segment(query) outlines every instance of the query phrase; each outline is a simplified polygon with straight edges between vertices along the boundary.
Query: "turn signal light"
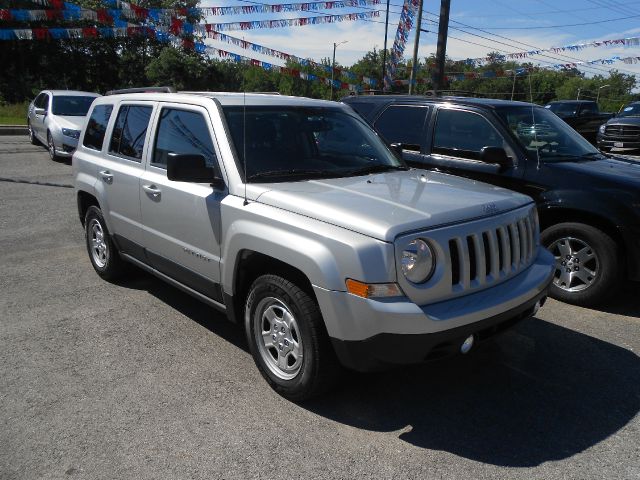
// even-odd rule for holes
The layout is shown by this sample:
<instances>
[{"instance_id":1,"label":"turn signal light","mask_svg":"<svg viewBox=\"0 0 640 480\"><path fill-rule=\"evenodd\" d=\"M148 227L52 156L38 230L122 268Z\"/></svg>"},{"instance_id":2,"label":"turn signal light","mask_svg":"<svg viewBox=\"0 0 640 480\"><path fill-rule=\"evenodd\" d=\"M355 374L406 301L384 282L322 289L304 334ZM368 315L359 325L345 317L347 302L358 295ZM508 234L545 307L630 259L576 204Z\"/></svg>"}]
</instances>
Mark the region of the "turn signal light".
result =
<instances>
[{"instance_id":1,"label":"turn signal light","mask_svg":"<svg viewBox=\"0 0 640 480\"><path fill-rule=\"evenodd\" d=\"M352 294L364 298L373 298L392 297L403 296L403 293L398 284L394 283L372 284L368 284L351 279L347 279L346 282L347 291Z\"/></svg>"}]
</instances>

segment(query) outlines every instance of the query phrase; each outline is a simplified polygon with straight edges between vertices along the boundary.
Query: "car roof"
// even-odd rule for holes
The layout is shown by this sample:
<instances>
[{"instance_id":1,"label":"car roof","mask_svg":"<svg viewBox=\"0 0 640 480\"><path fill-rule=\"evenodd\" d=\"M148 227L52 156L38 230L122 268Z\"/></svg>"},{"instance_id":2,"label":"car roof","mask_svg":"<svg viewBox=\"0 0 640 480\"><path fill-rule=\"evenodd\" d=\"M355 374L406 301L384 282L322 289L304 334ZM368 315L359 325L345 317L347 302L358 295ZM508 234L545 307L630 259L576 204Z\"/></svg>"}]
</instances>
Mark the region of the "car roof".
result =
<instances>
[{"instance_id":1,"label":"car roof","mask_svg":"<svg viewBox=\"0 0 640 480\"><path fill-rule=\"evenodd\" d=\"M80 91L70 90L44 90L40 93L47 93L51 94L55 96L59 95L70 96L92 96L97 97L101 96L100 94L93 92Z\"/></svg>"},{"instance_id":2,"label":"car roof","mask_svg":"<svg viewBox=\"0 0 640 480\"><path fill-rule=\"evenodd\" d=\"M151 101L174 102L192 104L204 104L203 99L214 99L220 102L224 106L240 106L244 105L255 106L297 106L343 108L345 107L338 102L274 94L252 93L224 92L185 92L171 93L145 92L143 93L134 93L118 94L101 97L100 103L108 103L118 101Z\"/></svg>"},{"instance_id":3,"label":"car roof","mask_svg":"<svg viewBox=\"0 0 640 480\"><path fill-rule=\"evenodd\" d=\"M526 102L486 98L447 96L420 96L398 95L362 95L358 96L351 96L343 98L341 101L348 103L362 102L367 103L397 103L401 102L422 103L452 103L470 106L478 106L491 108L513 106L531 106L531 104Z\"/></svg>"}]
</instances>

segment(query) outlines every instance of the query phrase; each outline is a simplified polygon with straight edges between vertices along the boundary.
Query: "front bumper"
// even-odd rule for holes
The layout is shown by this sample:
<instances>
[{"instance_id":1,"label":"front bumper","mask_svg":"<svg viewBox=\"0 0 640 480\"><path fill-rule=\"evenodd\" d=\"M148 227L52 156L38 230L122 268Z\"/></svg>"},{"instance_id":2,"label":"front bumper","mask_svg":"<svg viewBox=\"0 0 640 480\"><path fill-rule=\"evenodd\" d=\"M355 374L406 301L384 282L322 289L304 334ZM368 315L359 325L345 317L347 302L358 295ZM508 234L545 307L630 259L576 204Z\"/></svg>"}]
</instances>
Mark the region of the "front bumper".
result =
<instances>
[{"instance_id":1,"label":"front bumper","mask_svg":"<svg viewBox=\"0 0 640 480\"><path fill-rule=\"evenodd\" d=\"M554 271L553 255L539 247L537 256L531 266L507 281L483 291L429 305L419 306L406 298L382 300L368 300L343 292L331 291L313 287L328 331L340 361L347 367L361 371L379 370L393 365L419 363L433 357L434 352L447 350L449 344L456 345L470 334L478 334L480 338L487 337L490 332L497 332L534 313L536 304L544 299Z\"/></svg>"},{"instance_id":2,"label":"front bumper","mask_svg":"<svg viewBox=\"0 0 640 480\"><path fill-rule=\"evenodd\" d=\"M52 138L56 149L56 155L64 158L72 156L77 147L78 139L63 135L61 131L52 134Z\"/></svg>"},{"instance_id":3,"label":"front bumper","mask_svg":"<svg viewBox=\"0 0 640 480\"><path fill-rule=\"evenodd\" d=\"M597 139L597 146L602 149L621 148L636 149L640 149L640 137L631 137L627 136L623 137L618 137L606 135L598 134Z\"/></svg>"}]
</instances>

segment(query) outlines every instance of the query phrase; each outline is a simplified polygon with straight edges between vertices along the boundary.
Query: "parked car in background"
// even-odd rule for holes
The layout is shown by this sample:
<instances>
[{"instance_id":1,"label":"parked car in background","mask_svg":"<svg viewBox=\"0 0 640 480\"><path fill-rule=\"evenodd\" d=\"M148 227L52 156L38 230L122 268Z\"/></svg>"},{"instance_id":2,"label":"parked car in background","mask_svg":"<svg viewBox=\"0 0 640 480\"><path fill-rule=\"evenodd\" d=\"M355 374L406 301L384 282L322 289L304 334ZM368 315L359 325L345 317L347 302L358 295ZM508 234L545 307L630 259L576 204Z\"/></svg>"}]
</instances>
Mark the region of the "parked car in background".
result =
<instances>
[{"instance_id":1,"label":"parked car in background","mask_svg":"<svg viewBox=\"0 0 640 480\"><path fill-rule=\"evenodd\" d=\"M419 362L457 352L466 353L477 343L535 314L544 301L554 271L552 255L540 246L536 207L530 197L474 181L408 167L393 155L371 128L349 108L339 103L278 95L215 93L134 93L100 97L95 103L72 161L80 220L85 230L88 256L98 275L109 280L123 273L124 262L132 263L222 311L245 328L248 344L258 369L274 390L297 401L324 392L338 377L340 364L363 371Z\"/></svg>"},{"instance_id":2,"label":"parked car in background","mask_svg":"<svg viewBox=\"0 0 640 480\"><path fill-rule=\"evenodd\" d=\"M87 113L93 101L99 94L89 92L65 90L44 90L30 103L27 114L27 118L29 137L32 144L44 144L47 148L51 159L62 157L70 158L76 148L80 132L85 122Z\"/></svg>"},{"instance_id":3,"label":"parked car in background","mask_svg":"<svg viewBox=\"0 0 640 480\"><path fill-rule=\"evenodd\" d=\"M575 304L590 305L602 302L623 282L640 281L640 162L603 154L547 109L528 103L487 99L390 96L356 96L342 99L366 118L389 143L398 143L408 164L480 180L528 194L536 200L540 217L542 243L556 256L556 270L550 296Z\"/></svg>"},{"instance_id":4,"label":"parked car in background","mask_svg":"<svg viewBox=\"0 0 640 480\"><path fill-rule=\"evenodd\" d=\"M597 139L597 145L602 150L607 151L613 148L640 149L640 102L632 102L621 109L617 115L609 120L599 128Z\"/></svg>"},{"instance_id":5,"label":"parked car in background","mask_svg":"<svg viewBox=\"0 0 640 480\"><path fill-rule=\"evenodd\" d=\"M553 112L562 119L584 137L592 143L596 144L596 136L600 126L613 116L613 113L606 113L600 112L598 104L594 101L584 100L561 100L548 103L545 107Z\"/></svg>"}]
</instances>

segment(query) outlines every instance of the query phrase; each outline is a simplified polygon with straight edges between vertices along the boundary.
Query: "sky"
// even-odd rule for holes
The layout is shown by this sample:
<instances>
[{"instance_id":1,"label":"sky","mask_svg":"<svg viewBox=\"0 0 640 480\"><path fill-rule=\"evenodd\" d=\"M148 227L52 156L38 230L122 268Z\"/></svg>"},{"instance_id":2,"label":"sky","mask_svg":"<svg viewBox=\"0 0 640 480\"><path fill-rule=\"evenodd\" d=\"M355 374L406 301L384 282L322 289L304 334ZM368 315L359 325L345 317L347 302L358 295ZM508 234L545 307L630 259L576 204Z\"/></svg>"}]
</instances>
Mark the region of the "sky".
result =
<instances>
[{"instance_id":1,"label":"sky","mask_svg":"<svg viewBox=\"0 0 640 480\"><path fill-rule=\"evenodd\" d=\"M601 40L640 36L640 0L567 0L560 2L549 0L451 0L451 6L447 55L454 60L483 57L490 51L510 53L555 47ZM339 44L336 50L336 64L348 67L374 48L383 49L386 0L381 0L380 4L366 7L256 15L210 16L205 21L213 23L307 17L326 14L340 14L380 10L380 16L369 20L349 21L332 24L311 25L273 29L259 29L224 32L236 37L290 54L319 62L324 58L331 58L334 42ZM610 46L532 56L525 60L544 66L605 58L640 56L640 46ZM422 28L419 49L419 55L422 59L436 51L438 14L440 9L440 0L424 0ZM607 73L611 68L630 74L640 74L640 63L631 65L619 61L611 65L603 65L579 67L588 76ZM221 42L208 40L211 46L282 66L282 61ZM403 0L390 0L388 48L393 44ZM282 3L277 0L204 0L200 6L234 6L261 3L269 4ZM415 22L405 49L405 59L412 56L416 28Z\"/></svg>"}]
</instances>

